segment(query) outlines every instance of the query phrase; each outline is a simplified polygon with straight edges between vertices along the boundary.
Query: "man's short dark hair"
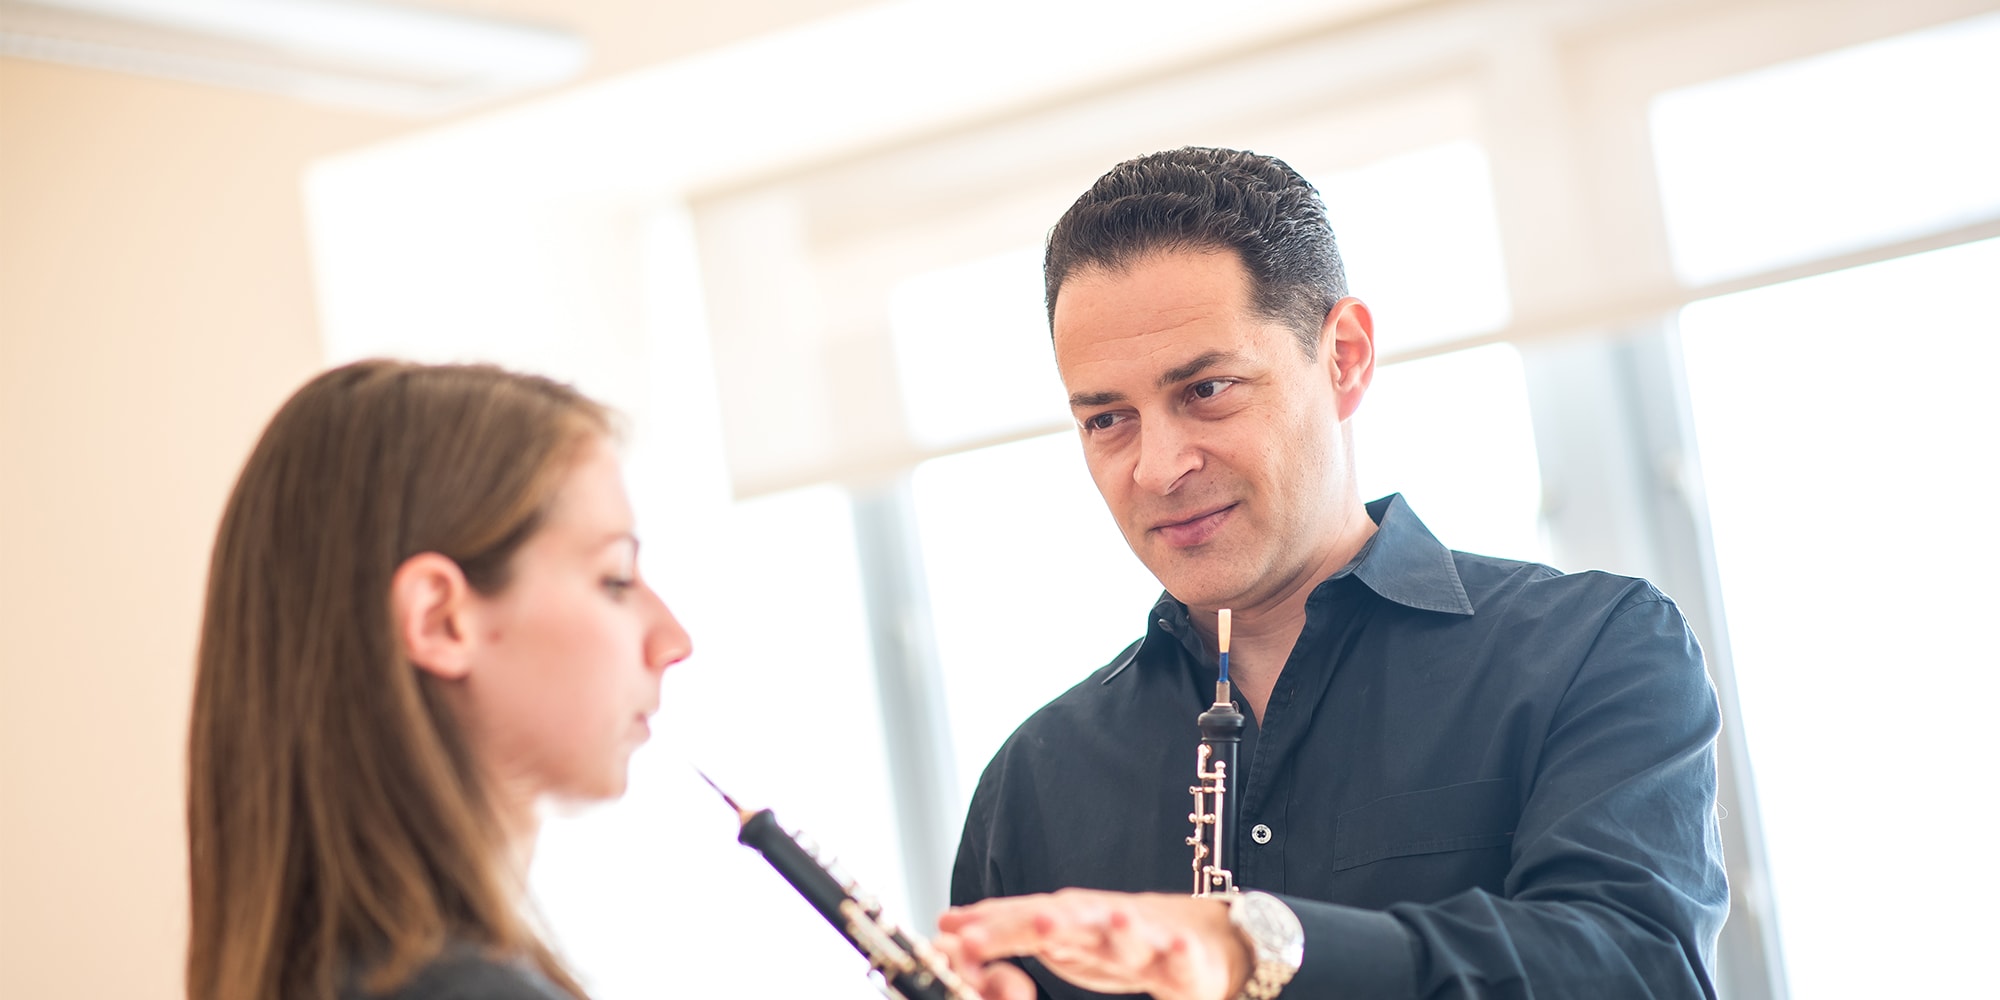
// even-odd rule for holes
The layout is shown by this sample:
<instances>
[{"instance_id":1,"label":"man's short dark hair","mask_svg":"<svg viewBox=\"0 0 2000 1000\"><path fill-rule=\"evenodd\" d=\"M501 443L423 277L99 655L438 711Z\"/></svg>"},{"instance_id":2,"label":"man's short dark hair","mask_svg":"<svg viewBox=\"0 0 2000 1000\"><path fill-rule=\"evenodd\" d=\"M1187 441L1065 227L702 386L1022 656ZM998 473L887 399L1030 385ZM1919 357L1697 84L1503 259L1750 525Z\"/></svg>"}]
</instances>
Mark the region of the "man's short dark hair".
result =
<instances>
[{"instance_id":1,"label":"man's short dark hair","mask_svg":"<svg viewBox=\"0 0 2000 1000\"><path fill-rule=\"evenodd\" d=\"M1050 233L1045 256L1045 300L1051 324L1061 286L1076 271L1093 268L1122 271L1155 252L1233 250L1255 284L1255 305L1261 312L1292 327L1310 358L1316 353L1318 335L1330 308L1347 294L1343 266L1322 201L1316 189L1282 160L1250 152L1202 147L1185 147L1131 159L1112 168L1068 209Z\"/></svg>"}]
</instances>

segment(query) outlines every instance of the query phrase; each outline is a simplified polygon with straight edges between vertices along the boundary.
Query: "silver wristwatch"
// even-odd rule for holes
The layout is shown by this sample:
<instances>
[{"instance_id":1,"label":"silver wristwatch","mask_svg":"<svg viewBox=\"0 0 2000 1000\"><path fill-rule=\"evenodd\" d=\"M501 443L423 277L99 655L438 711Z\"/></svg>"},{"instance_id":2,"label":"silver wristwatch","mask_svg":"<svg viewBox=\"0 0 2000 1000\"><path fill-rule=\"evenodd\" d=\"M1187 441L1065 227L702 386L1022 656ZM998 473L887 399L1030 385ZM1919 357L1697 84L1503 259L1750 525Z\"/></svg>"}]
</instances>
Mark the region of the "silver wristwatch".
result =
<instances>
[{"instance_id":1,"label":"silver wristwatch","mask_svg":"<svg viewBox=\"0 0 2000 1000\"><path fill-rule=\"evenodd\" d=\"M1228 921L1250 944L1253 955L1253 966L1244 987L1234 1000L1273 1000L1299 970L1303 956L1304 937L1301 923L1290 907L1274 896L1263 892L1251 891L1225 895L1229 908Z\"/></svg>"}]
</instances>

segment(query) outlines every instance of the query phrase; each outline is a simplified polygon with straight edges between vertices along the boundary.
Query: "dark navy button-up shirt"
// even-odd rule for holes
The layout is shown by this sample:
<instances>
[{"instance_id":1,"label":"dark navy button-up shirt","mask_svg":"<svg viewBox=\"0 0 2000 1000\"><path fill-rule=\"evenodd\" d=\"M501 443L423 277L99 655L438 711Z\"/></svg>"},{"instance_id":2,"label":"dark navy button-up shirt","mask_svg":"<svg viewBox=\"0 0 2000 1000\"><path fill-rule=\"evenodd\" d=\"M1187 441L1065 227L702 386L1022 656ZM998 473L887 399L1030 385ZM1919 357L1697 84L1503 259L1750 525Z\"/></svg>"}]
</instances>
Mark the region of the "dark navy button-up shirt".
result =
<instances>
[{"instance_id":1,"label":"dark navy button-up shirt","mask_svg":"<svg viewBox=\"0 0 2000 1000\"><path fill-rule=\"evenodd\" d=\"M1367 506L1380 528L1354 560L1308 595L1307 621L1266 705L1240 745L1236 885L1281 895L1305 925L1305 964L1282 995L1303 998L1714 996L1710 959L1728 904L1715 807L1716 699L1695 640L1673 602L1644 581L1594 572L1565 575L1544 566L1446 550L1396 495ZM1163 596L1141 641L1024 722L983 772L969 811L953 877L952 903L1078 886L1123 891L1188 892L1192 853L1186 843L1200 714L1213 699L1216 672L1179 602ZM1047 996L1090 996L1026 962Z\"/></svg>"}]
</instances>

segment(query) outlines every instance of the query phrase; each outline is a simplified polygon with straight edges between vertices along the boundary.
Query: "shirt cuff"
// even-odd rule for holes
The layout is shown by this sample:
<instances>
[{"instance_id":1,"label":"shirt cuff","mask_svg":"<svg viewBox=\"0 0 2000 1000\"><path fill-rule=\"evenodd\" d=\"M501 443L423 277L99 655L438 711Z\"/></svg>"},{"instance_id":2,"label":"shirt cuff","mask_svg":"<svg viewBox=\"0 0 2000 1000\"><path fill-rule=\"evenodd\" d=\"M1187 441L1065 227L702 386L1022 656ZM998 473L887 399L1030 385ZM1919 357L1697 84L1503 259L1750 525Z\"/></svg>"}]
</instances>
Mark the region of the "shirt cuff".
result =
<instances>
[{"instance_id":1,"label":"shirt cuff","mask_svg":"<svg viewBox=\"0 0 2000 1000\"><path fill-rule=\"evenodd\" d=\"M1343 1000L1403 1000L1414 996L1415 979L1414 940L1408 929L1388 913L1279 895L1298 916L1304 932L1303 965L1279 996L1283 998L1339 997Z\"/></svg>"}]
</instances>

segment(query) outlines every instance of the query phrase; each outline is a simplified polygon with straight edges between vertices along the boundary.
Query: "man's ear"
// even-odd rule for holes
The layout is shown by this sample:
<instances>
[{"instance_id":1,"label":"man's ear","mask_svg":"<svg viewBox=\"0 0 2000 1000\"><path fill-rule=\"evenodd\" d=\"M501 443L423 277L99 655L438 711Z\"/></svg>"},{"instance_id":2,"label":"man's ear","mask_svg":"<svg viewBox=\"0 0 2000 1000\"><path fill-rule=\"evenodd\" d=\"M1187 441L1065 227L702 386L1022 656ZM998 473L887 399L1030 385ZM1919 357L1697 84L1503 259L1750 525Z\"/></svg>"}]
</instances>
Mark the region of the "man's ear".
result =
<instances>
[{"instance_id":1,"label":"man's ear","mask_svg":"<svg viewBox=\"0 0 2000 1000\"><path fill-rule=\"evenodd\" d=\"M452 559L432 551L411 556L398 567L391 580L390 599L394 631L403 652L415 666L441 678L453 680L464 678L471 669L469 607L472 592L461 568Z\"/></svg>"},{"instance_id":2,"label":"man's ear","mask_svg":"<svg viewBox=\"0 0 2000 1000\"><path fill-rule=\"evenodd\" d=\"M1345 422L1357 411L1375 370L1372 315L1361 300L1350 296L1340 300L1329 310L1320 335L1321 360L1326 364L1336 397L1338 419Z\"/></svg>"}]
</instances>

